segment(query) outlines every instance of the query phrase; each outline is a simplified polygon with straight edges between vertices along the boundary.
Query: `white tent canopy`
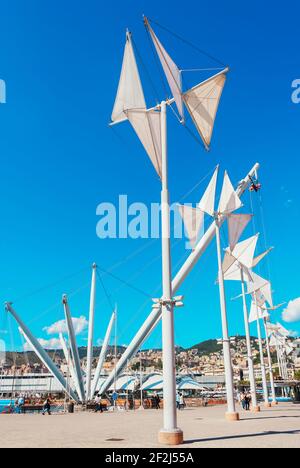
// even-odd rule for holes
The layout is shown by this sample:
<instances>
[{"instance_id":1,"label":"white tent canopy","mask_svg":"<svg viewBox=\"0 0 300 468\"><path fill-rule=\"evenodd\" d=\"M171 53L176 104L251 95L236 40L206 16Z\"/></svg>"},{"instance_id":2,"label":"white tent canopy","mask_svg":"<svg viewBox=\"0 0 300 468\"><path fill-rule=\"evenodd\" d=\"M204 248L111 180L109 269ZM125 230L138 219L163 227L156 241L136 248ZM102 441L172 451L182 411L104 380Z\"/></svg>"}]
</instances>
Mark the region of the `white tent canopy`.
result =
<instances>
[{"instance_id":1,"label":"white tent canopy","mask_svg":"<svg viewBox=\"0 0 300 468\"><path fill-rule=\"evenodd\" d=\"M206 389L199 383L191 378L183 378L177 385L177 390L189 390L206 391Z\"/></svg>"},{"instance_id":2,"label":"white tent canopy","mask_svg":"<svg viewBox=\"0 0 300 468\"><path fill-rule=\"evenodd\" d=\"M160 374L153 374L149 376L149 377L144 383L142 386L142 390L149 391L153 390L154 391L159 391L163 389L163 376Z\"/></svg>"},{"instance_id":3,"label":"white tent canopy","mask_svg":"<svg viewBox=\"0 0 300 468\"><path fill-rule=\"evenodd\" d=\"M137 382L136 376L130 375L122 375L117 379L116 383L112 385L109 389L109 391L115 391L113 390L120 391L126 391L126 390L130 391L134 391L136 386Z\"/></svg>"}]
</instances>

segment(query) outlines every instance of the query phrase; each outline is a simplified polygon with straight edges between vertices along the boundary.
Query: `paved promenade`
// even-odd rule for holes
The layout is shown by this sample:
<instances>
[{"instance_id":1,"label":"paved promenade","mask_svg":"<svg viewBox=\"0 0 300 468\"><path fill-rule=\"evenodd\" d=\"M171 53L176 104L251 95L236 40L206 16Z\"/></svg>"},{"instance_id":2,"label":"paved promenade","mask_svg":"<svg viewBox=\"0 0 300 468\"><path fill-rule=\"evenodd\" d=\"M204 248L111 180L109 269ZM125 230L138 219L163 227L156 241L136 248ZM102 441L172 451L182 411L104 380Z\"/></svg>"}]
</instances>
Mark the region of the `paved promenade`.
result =
<instances>
[{"instance_id":1,"label":"paved promenade","mask_svg":"<svg viewBox=\"0 0 300 468\"><path fill-rule=\"evenodd\" d=\"M0 415L0 447L47 447L52 448L57 447L66 448L71 447L86 448L91 447L122 448L147 447L151 448L161 447L157 442L157 433L161 425L162 417L162 411L145 410L147 411L122 412L98 414L90 413L80 413L73 415L54 415L50 417L38 415ZM291 404L282 404L276 408L265 409L258 415L241 413L241 422L229 423L224 420L225 407L191 409L187 409L179 413L179 425L184 430L185 438L184 447L188 448L225 447L300 448L300 408Z\"/></svg>"}]
</instances>

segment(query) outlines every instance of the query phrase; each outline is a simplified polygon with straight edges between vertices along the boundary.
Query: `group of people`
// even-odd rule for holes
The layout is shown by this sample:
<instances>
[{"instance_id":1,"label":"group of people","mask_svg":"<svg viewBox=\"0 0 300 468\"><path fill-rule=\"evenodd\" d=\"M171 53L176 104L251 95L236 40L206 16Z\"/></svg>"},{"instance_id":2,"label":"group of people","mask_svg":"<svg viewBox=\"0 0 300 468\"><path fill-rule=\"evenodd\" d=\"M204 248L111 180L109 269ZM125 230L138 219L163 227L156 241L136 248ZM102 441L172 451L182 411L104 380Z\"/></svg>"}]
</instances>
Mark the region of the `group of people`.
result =
<instances>
[{"instance_id":1,"label":"group of people","mask_svg":"<svg viewBox=\"0 0 300 468\"><path fill-rule=\"evenodd\" d=\"M240 395L240 402L242 406L242 408L246 411L250 411L250 404L251 406L252 397L250 393L248 392L249 393L242 392Z\"/></svg>"},{"instance_id":2,"label":"group of people","mask_svg":"<svg viewBox=\"0 0 300 468\"><path fill-rule=\"evenodd\" d=\"M24 412L25 404L27 403L24 396L22 395L16 399L14 405L14 412L18 414L22 414ZM47 412L48 415L51 415L51 401L49 397L43 402L42 407L42 413L44 416Z\"/></svg>"}]
</instances>

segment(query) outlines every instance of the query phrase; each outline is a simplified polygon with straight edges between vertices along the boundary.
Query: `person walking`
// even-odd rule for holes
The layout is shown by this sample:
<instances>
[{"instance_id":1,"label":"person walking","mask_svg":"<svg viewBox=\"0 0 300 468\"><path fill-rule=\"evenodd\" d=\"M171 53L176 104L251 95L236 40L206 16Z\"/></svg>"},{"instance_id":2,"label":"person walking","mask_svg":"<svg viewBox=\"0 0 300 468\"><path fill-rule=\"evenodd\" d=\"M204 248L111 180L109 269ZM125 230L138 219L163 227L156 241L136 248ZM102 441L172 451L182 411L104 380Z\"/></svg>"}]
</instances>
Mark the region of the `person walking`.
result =
<instances>
[{"instance_id":1,"label":"person walking","mask_svg":"<svg viewBox=\"0 0 300 468\"><path fill-rule=\"evenodd\" d=\"M102 414L103 412L102 399L100 395L97 395L95 399L96 408L95 409L95 413L98 413L100 411Z\"/></svg>"},{"instance_id":2,"label":"person walking","mask_svg":"<svg viewBox=\"0 0 300 468\"><path fill-rule=\"evenodd\" d=\"M49 398L48 397L44 403L43 408L42 415L45 415L47 413L50 417L51 413L51 402Z\"/></svg>"},{"instance_id":3,"label":"person walking","mask_svg":"<svg viewBox=\"0 0 300 468\"><path fill-rule=\"evenodd\" d=\"M160 409L160 396L159 398L158 394L155 393L154 395L155 409L158 410Z\"/></svg>"},{"instance_id":4,"label":"person walking","mask_svg":"<svg viewBox=\"0 0 300 468\"><path fill-rule=\"evenodd\" d=\"M250 411L250 406L252 399L251 394L249 393L247 393L245 399L245 407L246 411Z\"/></svg>"}]
</instances>

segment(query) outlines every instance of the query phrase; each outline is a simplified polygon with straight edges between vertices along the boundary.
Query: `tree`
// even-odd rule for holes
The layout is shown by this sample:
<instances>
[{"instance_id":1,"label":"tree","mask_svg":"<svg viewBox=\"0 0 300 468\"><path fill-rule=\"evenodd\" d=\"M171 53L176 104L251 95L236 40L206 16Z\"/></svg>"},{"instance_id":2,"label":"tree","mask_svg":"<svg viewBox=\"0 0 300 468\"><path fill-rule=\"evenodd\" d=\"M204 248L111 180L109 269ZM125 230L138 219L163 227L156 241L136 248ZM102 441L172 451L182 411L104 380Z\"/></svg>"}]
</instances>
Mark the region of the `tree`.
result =
<instances>
[{"instance_id":1,"label":"tree","mask_svg":"<svg viewBox=\"0 0 300 468\"><path fill-rule=\"evenodd\" d=\"M296 371L295 374L295 380L299 380L300 382L300 371Z\"/></svg>"}]
</instances>

